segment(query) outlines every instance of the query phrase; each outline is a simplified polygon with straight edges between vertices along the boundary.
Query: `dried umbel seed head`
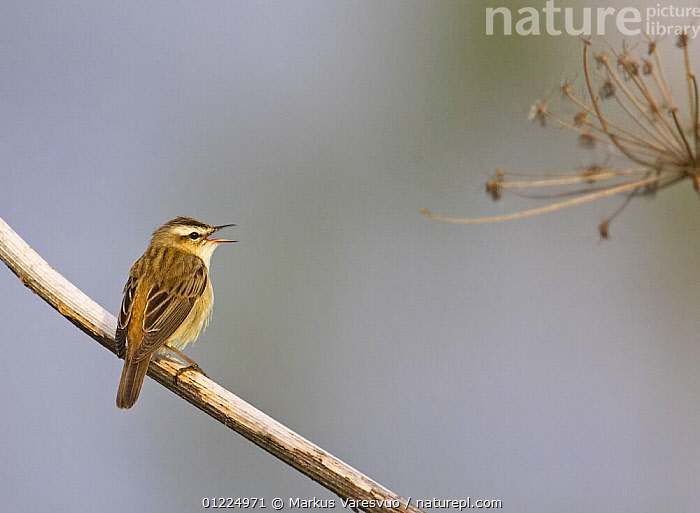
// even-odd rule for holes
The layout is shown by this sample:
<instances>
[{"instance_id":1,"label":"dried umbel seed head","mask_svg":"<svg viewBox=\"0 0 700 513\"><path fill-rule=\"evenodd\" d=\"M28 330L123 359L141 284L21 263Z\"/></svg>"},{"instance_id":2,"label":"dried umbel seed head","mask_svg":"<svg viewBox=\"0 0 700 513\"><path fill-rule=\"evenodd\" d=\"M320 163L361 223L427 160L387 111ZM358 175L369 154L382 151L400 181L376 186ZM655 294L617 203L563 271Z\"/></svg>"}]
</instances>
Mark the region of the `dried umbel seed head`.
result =
<instances>
[{"instance_id":1,"label":"dried umbel seed head","mask_svg":"<svg viewBox=\"0 0 700 513\"><path fill-rule=\"evenodd\" d=\"M599 94L602 99L609 99L615 95L615 85L610 80L606 80L600 87Z\"/></svg>"},{"instance_id":2,"label":"dried umbel seed head","mask_svg":"<svg viewBox=\"0 0 700 513\"><path fill-rule=\"evenodd\" d=\"M599 166L594 165L587 168L582 174L583 177L587 183L591 184L596 182L600 174L603 173L603 169Z\"/></svg>"},{"instance_id":3,"label":"dried umbel seed head","mask_svg":"<svg viewBox=\"0 0 700 513\"><path fill-rule=\"evenodd\" d=\"M617 61L618 71L623 71L622 76L626 79L630 79L635 76L639 74L639 69L640 67L638 61L634 57L630 56L629 52L625 47L622 53L617 56Z\"/></svg>"},{"instance_id":4,"label":"dried umbel seed head","mask_svg":"<svg viewBox=\"0 0 700 513\"><path fill-rule=\"evenodd\" d=\"M582 111L577 113L574 117L574 126L576 127L580 127L585 125L589 123L588 112L584 111Z\"/></svg>"},{"instance_id":5,"label":"dried umbel seed head","mask_svg":"<svg viewBox=\"0 0 700 513\"><path fill-rule=\"evenodd\" d=\"M454 218L434 216L425 210L427 216L444 221L459 223L482 223L515 219L548 212L612 196L623 196L624 200L618 209L598 226L601 237L608 238L610 221L620 213L632 198L650 194L689 179L700 197L700 111L697 79L691 70L688 35L681 35L677 43L683 54L686 96L675 99L664 71L657 41L648 41L647 57L636 58L625 45L612 62L609 54L604 52L591 56L591 40L584 41L583 70L588 98L578 97L567 81L561 87L562 99L576 108L573 120L550 109L545 100L540 100L531 107L530 119L544 126L548 120L577 134L580 144L586 148L592 148L603 142L616 153L613 157L627 159L631 165L621 169L592 166L584 172L523 174L498 171L485 187L494 200L506 192L531 188L572 186L570 191L552 193L550 197L567 196L565 200L522 212L486 218ZM539 199L548 195L536 194Z\"/></svg>"},{"instance_id":6,"label":"dried umbel seed head","mask_svg":"<svg viewBox=\"0 0 700 513\"><path fill-rule=\"evenodd\" d=\"M505 174L503 170L498 170L494 177L486 183L486 189L487 193L491 196L494 201L499 200L501 196L500 188Z\"/></svg>"},{"instance_id":7,"label":"dried umbel seed head","mask_svg":"<svg viewBox=\"0 0 700 513\"><path fill-rule=\"evenodd\" d=\"M639 63L635 60L629 60L625 62L624 67L624 71L631 77L635 76L639 74L639 67L640 69Z\"/></svg>"},{"instance_id":8,"label":"dried umbel seed head","mask_svg":"<svg viewBox=\"0 0 700 513\"><path fill-rule=\"evenodd\" d=\"M571 87L569 83L568 82L564 82L561 86L560 88L562 95L566 97L570 96L571 92Z\"/></svg>"},{"instance_id":9,"label":"dried umbel seed head","mask_svg":"<svg viewBox=\"0 0 700 513\"><path fill-rule=\"evenodd\" d=\"M608 64L609 64L609 55L606 53L601 53L594 56L594 59L598 69L602 69L604 67ZM587 48L591 43L587 43L585 47Z\"/></svg>"},{"instance_id":10,"label":"dried umbel seed head","mask_svg":"<svg viewBox=\"0 0 700 513\"><path fill-rule=\"evenodd\" d=\"M597 140L595 136L589 133L582 133L579 137L579 143L583 149L594 149L596 145Z\"/></svg>"},{"instance_id":11,"label":"dried umbel seed head","mask_svg":"<svg viewBox=\"0 0 700 513\"><path fill-rule=\"evenodd\" d=\"M546 124L547 112L547 105L544 100L540 100L531 106L529 117L530 121L538 122L543 128Z\"/></svg>"}]
</instances>

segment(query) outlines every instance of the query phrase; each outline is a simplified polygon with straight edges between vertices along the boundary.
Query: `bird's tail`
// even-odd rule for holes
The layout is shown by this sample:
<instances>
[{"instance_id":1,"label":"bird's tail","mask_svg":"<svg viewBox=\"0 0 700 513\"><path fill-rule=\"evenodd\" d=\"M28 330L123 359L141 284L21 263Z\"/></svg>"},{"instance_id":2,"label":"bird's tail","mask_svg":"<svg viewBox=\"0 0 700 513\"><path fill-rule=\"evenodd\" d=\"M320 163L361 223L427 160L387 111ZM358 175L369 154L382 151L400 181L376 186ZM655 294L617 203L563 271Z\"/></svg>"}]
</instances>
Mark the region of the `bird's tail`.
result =
<instances>
[{"instance_id":1,"label":"bird's tail","mask_svg":"<svg viewBox=\"0 0 700 513\"><path fill-rule=\"evenodd\" d=\"M121 409L127 409L132 407L138 398L150 361L150 357L137 362L131 362L127 356L123 369L118 389L116 401L117 407Z\"/></svg>"}]
</instances>

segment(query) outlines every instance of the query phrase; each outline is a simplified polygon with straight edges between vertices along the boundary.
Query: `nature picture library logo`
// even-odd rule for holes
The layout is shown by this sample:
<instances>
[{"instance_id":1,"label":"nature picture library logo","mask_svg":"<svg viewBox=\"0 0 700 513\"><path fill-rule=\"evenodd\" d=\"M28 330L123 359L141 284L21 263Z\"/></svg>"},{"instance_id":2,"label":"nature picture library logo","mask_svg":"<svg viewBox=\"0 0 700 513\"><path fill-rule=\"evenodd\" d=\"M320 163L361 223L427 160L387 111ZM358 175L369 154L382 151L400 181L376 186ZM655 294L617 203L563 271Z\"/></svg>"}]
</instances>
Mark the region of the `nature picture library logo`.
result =
<instances>
[{"instance_id":1,"label":"nature picture library logo","mask_svg":"<svg viewBox=\"0 0 700 513\"><path fill-rule=\"evenodd\" d=\"M700 32L700 25L687 21L700 19L700 6L675 6L671 4L657 4L653 7L639 8L630 6L617 9L613 7L558 7L554 0L548 0L542 8L527 6L515 10L507 7L487 7L485 11L486 35L500 34L505 35L519 34L523 36L547 34L552 35L565 34L575 36L606 35L606 23L611 23L622 35L631 36L642 34L649 36L679 36L684 34L691 38L697 37Z\"/></svg>"}]
</instances>

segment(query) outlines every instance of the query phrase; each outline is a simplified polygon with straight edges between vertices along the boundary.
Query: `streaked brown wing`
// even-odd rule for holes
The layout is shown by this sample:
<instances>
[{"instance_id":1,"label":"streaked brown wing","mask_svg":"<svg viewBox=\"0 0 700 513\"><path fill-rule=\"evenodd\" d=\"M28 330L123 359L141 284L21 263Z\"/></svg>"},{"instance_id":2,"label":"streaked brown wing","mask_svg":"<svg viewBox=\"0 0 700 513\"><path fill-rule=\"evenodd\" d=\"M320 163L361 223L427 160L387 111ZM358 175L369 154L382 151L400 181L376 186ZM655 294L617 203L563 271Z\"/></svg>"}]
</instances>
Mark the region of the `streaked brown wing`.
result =
<instances>
[{"instance_id":1,"label":"streaked brown wing","mask_svg":"<svg viewBox=\"0 0 700 513\"><path fill-rule=\"evenodd\" d=\"M201 259L193 257L193 261L188 265L182 266L179 275L163 284L154 285L148 293L143 322L144 334L142 341L133 354L132 361L137 362L148 357L157 349L164 344L188 316L194 305L204 291L207 283L207 275L205 265Z\"/></svg>"},{"instance_id":2,"label":"streaked brown wing","mask_svg":"<svg viewBox=\"0 0 700 513\"><path fill-rule=\"evenodd\" d=\"M136 288L136 277L130 276L124 288L123 298L120 309L115 337L115 345L116 353L119 358L123 358L126 356L127 326L131 316L131 308Z\"/></svg>"}]
</instances>

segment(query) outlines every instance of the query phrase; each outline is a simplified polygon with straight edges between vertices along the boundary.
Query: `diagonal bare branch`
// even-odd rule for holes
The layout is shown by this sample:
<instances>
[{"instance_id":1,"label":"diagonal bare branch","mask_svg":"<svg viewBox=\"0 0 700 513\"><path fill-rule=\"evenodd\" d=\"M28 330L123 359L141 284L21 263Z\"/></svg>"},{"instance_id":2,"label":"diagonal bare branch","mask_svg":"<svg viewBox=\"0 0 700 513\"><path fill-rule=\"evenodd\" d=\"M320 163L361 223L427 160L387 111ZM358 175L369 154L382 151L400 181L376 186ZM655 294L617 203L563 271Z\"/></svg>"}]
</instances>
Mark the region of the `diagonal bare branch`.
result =
<instances>
[{"instance_id":1,"label":"diagonal bare branch","mask_svg":"<svg viewBox=\"0 0 700 513\"><path fill-rule=\"evenodd\" d=\"M200 373L184 373L174 383L174 378L181 365L167 360L156 360L151 362L148 372L149 376L190 403L276 457L344 499L354 499L349 505L368 512L422 512L402 498L252 406ZM0 258L24 284L75 325L106 348L114 352L115 318L56 271L0 218Z\"/></svg>"}]
</instances>

